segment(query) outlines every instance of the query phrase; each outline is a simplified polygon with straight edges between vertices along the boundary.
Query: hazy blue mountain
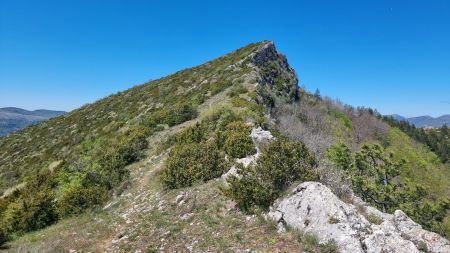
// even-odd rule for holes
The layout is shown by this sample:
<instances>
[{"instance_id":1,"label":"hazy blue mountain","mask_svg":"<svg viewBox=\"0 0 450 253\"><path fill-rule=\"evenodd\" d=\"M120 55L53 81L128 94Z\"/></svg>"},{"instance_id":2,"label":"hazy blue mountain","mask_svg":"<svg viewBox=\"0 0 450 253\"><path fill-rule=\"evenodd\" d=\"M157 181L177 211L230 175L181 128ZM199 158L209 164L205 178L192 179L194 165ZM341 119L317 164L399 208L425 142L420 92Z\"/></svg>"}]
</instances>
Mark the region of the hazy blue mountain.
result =
<instances>
[{"instance_id":1,"label":"hazy blue mountain","mask_svg":"<svg viewBox=\"0 0 450 253\"><path fill-rule=\"evenodd\" d=\"M23 128L31 124L34 124L48 119L54 117L59 116L65 113L64 111L55 111L42 109L31 111L19 108L11 107L7 107L3 108L0 108L0 136L6 135L10 133Z\"/></svg>"},{"instance_id":2,"label":"hazy blue mountain","mask_svg":"<svg viewBox=\"0 0 450 253\"><path fill-rule=\"evenodd\" d=\"M395 119L401 121L401 120L405 120L409 122L417 127L440 127L444 125L445 124L449 126L450 126L450 114L443 115L439 117L432 117L427 115L425 116L420 116L407 118L397 114L392 114L394 115L389 115L391 116Z\"/></svg>"},{"instance_id":3,"label":"hazy blue mountain","mask_svg":"<svg viewBox=\"0 0 450 253\"><path fill-rule=\"evenodd\" d=\"M402 116L397 114L394 114L389 116L393 117L395 120L402 121L408 119Z\"/></svg>"}]
</instances>

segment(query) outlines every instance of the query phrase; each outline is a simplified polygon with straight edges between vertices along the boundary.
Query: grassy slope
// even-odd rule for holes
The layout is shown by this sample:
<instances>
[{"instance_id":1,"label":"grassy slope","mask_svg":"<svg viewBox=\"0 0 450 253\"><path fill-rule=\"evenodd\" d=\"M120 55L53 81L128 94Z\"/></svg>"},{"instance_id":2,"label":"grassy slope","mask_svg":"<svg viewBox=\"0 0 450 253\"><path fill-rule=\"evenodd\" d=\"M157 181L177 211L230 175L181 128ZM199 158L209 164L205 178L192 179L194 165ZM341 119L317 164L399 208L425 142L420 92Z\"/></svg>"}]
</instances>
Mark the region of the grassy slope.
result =
<instances>
[{"instance_id":1,"label":"grassy slope","mask_svg":"<svg viewBox=\"0 0 450 253\"><path fill-rule=\"evenodd\" d=\"M416 142L397 128L391 128L389 133L388 140L389 145L387 150L394 152L400 160L402 158L407 161L404 172L402 170L402 176L411 180L414 182L425 185L435 196L450 196L450 169L449 164L442 164L439 158L424 145Z\"/></svg>"},{"instance_id":2,"label":"grassy slope","mask_svg":"<svg viewBox=\"0 0 450 253\"><path fill-rule=\"evenodd\" d=\"M30 175L41 169L46 168L53 162L65 159L72 160L80 154L83 141L90 139L113 138L118 133L136 125L147 116L155 112L196 99L200 101L209 97L229 86L240 81L239 78L251 70L245 67L226 68L244 58L264 43L255 43L212 61L193 68L178 72L172 75L130 89L110 96L59 117L37 125L28 127L10 136L0 138L0 194L9 188L22 182Z\"/></svg>"},{"instance_id":3,"label":"grassy slope","mask_svg":"<svg viewBox=\"0 0 450 253\"><path fill-rule=\"evenodd\" d=\"M231 201L222 196L219 190L220 182L213 180L207 183L188 188L169 191L164 191L158 177L163 162L167 155L167 151L161 151L160 145L168 137L188 126L194 124L198 118L158 133L150 139L148 158L129 167L132 172L130 186L120 197L112 201L110 207L105 210L97 210L86 213L78 217L70 218L48 228L18 238L9 245L11 252L38 252L68 251L74 249L81 251L95 251L132 252L139 250L146 252L172 251L187 252L191 246L194 252L244 252L248 249L255 250L259 252L291 252L301 250L302 246L295 233L277 234L275 225L267 222L257 216L248 216L236 209ZM224 91L211 98L205 104L214 104L218 107L223 106L231 106L231 102ZM182 193L187 194L182 204L176 203L176 197ZM199 120L209 113L210 106L204 106Z\"/></svg>"},{"instance_id":4,"label":"grassy slope","mask_svg":"<svg viewBox=\"0 0 450 253\"><path fill-rule=\"evenodd\" d=\"M108 208L93 210L76 217L66 219L44 229L24 235L7 244L10 252L44 252L67 251L74 249L81 251L103 251L126 252L140 250L144 252L171 251L186 252L191 246L194 251L231 252L241 252L250 249L260 252L275 252L296 251L302 248L295 233L278 234L274 225L254 216L247 216L235 208L232 202L220 194L219 186L221 183L214 180L205 184L179 190L163 191L158 174L167 153L161 144L169 137L184 128L195 123L216 108L231 106L236 111L245 110L242 106L249 97L243 94L233 99L226 95L230 90L232 85L239 84L245 86L251 94L255 88L252 74L242 79L251 69L226 69L229 65L244 57L262 44L253 44L231 55L193 69L186 70L142 86L136 87L75 111L66 116L37 127L27 129L9 139L4 139L2 145L7 148L1 157L7 161L25 159L19 164L25 164L29 162L27 154L33 148L40 149L44 147L45 143L25 147L15 154L8 148L16 142L23 144L24 138L31 133L40 132L33 142L40 142L46 138L54 138L47 132L52 130L63 131L65 127L75 124L84 127L82 133L96 132L103 138L113 135L121 129L133 127L133 122L139 122L139 115L146 111L150 105L161 103L165 105L191 100L198 95L204 96L206 101L198 107L200 114L198 118L156 133L149 138L149 148L146 159L128 166L131 175L128 189L109 203ZM58 158L48 154L48 149L55 151L61 145L60 140L54 140L56 145L47 145L47 151L38 156L38 166L25 172L31 172ZM73 155L78 147L67 138L65 144L66 156ZM175 204L175 199L182 191L187 194L183 204ZM0 168L4 171L11 167L12 163L6 163ZM117 114L113 119L99 116L104 114L108 115ZM25 178L25 173L17 177L18 181ZM213 86L217 82L230 84L226 85ZM82 135L67 133L70 137ZM209 80L209 84L201 84L205 80ZM211 91L218 88L217 93Z\"/></svg>"}]
</instances>

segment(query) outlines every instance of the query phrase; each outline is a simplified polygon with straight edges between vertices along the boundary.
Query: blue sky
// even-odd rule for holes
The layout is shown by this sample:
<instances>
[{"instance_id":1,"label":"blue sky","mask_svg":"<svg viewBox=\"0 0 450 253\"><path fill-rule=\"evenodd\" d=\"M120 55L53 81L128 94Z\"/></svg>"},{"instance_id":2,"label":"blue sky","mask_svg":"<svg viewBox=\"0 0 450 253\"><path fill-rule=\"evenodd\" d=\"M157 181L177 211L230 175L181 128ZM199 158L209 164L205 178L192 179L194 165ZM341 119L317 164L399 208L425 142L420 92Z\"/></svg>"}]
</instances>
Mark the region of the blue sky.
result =
<instances>
[{"instance_id":1,"label":"blue sky","mask_svg":"<svg viewBox=\"0 0 450 253\"><path fill-rule=\"evenodd\" d=\"M435 116L450 113L450 2L445 0L415 1L279 1L149 1L81 0L66 1L0 0L0 107L13 106L29 109L44 108L62 110L70 110L136 84L167 75L181 69L197 65L252 42L268 39L275 41L277 48L286 55L299 76L301 84L313 91L318 87L323 94L355 106L361 105L373 107L385 114L398 113L406 116L427 115Z\"/></svg>"}]
</instances>

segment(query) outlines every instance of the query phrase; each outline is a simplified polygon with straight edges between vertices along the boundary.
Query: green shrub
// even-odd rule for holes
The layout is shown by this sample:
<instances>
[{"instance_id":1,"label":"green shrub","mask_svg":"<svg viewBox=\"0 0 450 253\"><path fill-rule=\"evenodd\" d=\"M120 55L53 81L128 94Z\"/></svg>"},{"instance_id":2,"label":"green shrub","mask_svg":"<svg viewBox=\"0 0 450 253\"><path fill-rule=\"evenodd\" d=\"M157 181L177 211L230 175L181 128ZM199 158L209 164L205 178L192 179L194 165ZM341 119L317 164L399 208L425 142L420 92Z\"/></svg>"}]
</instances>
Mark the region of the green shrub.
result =
<instances>
[{"instance_id":1,"label":"green shrub","mask_svg":"<svg viewBox=\"0 0 450 253\"><path fill-rule=\"evenodd\" d=\"M394 161L392 153L385 153L383 148L379 144L367 145L368 144L361 146L361 150L356 153L355 160L354 172L351 178L354 191L361 196L366 201L382 209L384 212L391 211L396 205L395 197L397 193L396 191L400 185L395 179L399 174L404 163L403 161L398 162Z\"/></svg>"},{"instance_id":2,"label":"green shrub","mask_svg":"<svg viewBox=\"0 0 450 253\"><path fill-rule=\"evenodd\" d=\"M216 82L211 85L209 90L211 91L211 95L215 95L220 92L224 90L228 87L232 85L233 84L229 81L223 81L221 80Z\"/></svg>"},{"instance_id":3,"label":"green shrub","mask_svg":"<svg viewBox=\"0 0 450 253\"><path fill-rule=\"evenodd\" d=\"M378 225L380 225L383 221L383 219L374 214L370 214L367 216L367 220L371 223Z\"/></svg>"},{"instance_id":4,"label":"green shrub","mask_svg":"<svg viewBox=\"0 0 450 253\"><path fill-rule=\"evenodd\" d=\"M225 130L225 127L232 122L237 121L242 121L242 118L238 115L231 109L227 107L223 107L225 108L220 108L214 111L205 117L204 122L211 126L212 131L213 130Z\"/></svg>"},{"instance_id":5,"label":"green shrub","mask_svg":"<svg viewBox=\"0 0 450 253\"><path fill-rule=\"evenodd\" d=\"M27 198L22 197L9 204L2 216L2 223L7 232L14 233L23 233L43 228L44 227L57 221L58 217L55 209L54 202L55 197L51 189L45 188L34 193L34 195Z\"/></svg>"},{"instance_id":6,"label":"green shrub","mask_svg":"<svg viewBox=\"0 0 450 253\"><path fill-rule=\"evenodd\" d=\"M197 117L198 114L196 110L192 105L188 104L185 104L177 106L176 107L169 111L168 115L166 115L165 122L166 123L170 126L178 125L179 124Z\"/></svg>"},{"instance_id":7,"label":"green shrub","mask_svg":"<svg viewBox=\"0 0 450 253\"><path fill-rule=\"evenodd\" d=\"M447 239L450 239L450 216L448 213L447 216L443 219L440 231L442 232L440 233L445 235Z\"/></svg>"},{"instance_id":8,"label":"green shrub","mask_svg":"<svg viewBox=\"0 0 450 253\"><path fill-rule=\"evenodd\" d=\"M102 181L108 184L110 188L118 185L129 175L129 171L124 167L130 164L141 159L143 155L142 151L147 147L148 143L146 139L146 133L142 131L134 131L119 139L118 143L112 143L102 149L96 158L100 167L100 174L103 178Z\"/></svg>"},{"instance_id":9,"label":"green shrub","mask_svg":"<svg viewBox=\"0 0 450 253\"><path fill-rule=\"evenodd\" d=\"M247 107L251 107L254 103L247 100L243 98L239 97L233 97L231 100L232 105L236 107L242 107L240 108Z\"/></svg>"},{"instance_id":10,"label":"green shrub","mask_svg":"<svg viewBox=\"0 0 450 253\"><path fill-rule=\"evenodd\" d=\"M194 126L192 126L188 127L181 132L177 135L175 137L175 142L178 144L184 144L199 143L207 140L209 132L208 126L204 122L200 123L197 122Z\"/></svg>"},{"instance_id":11,"label":"green shrub","mask_svg":"<svg viewBox=\"0 0 450 253\"><path fill-rule=\"evenodd\" d=\"M338 249L336 242L333 240L329 240L329 241L324 243L320 243L319 246L320 253L337 253L339 252Z\"/></svg>"},{"instance_id":12,"label":"green shrub","mask_svg":"<svg viewBox=\"0 0 450 253\"><path fill-rule=\"evenodd\" d=\"M242 166L238 166L238 171L241 176L240 179L234 176L227 179L229 186L223 190L224 194L232 198L242 210L251 212L254 207L268 208L274 200L280 196L283 191L295 181L307 181L316 179L316 176L312 169L315 164L314 158L308 151L303 143L281 138L267 145L258 159L255 166L249 166L245 168Z\"/></svg>"},{"instance_id":13,"label":"green shrub","mask_svg":"<svg viewBox=\"0 0 450 253\"><path fill-rule=\"evenodd\" d=\"M343 143L339 143L332 146L328 149L326 155L329 160L338 168L345 171L349 171L352 168L353 164L353 159L352 154L350 149L347 145Z\"/></svg>"},{"instance_id":14,"label":"green shrub","mask_svg":"<svg viewBox=\"0 0 450 253\"><path fill-rule=\"evenodd\" d=\"M258 160L257 166L263 179L264 180L272 182L276 189L284 190L287 187L293 182L297 180L307 181L316 179L316 175L312 169L315 165L315 160L313 156L302 142L298 141L292 141L280 138L267 145Z\"/></svg>"},{"instance_id":15,"label":"green shrub","mask_svg":"<svg viewBox=\"0 0 450 253\"><path fill-rule=\"evenodd\" d=\"M447 197L438 198L434 197L430 198L430 189L408 178L402 178L400 175L409 164L405 159L399 159L398 153L385 151L383 147L377 144L365 144L361 148L353 157L348 147L344 144L338 144L331 147L327 152L327 157L339 168L345 171L352 183L352 187L355 193L362 197L362 199L385 212L392 212L397 209L404 211L408 216L428 229L448 236L445 227L445 219L448 215L448 210L450 210L450 199ZM368 216L367 219L375 225L383 221L375 216ZM395 152L402 152L400 149Z\"/></svg>"},{"instance_id":16,"label":"green shrub","mask_svg":"<svg viewBox=\"0 0 450 253\"><path fill-rule=\"evenodd\" d=\"M89 208L97 206L102 204L109 198L109 194L108 190L104 187L98 186L85 187L85 186L80 185L72 188L68 189L62 193L57 203L57 211L60 216L63 217L81 213L85 210Z\"/></svg>"},{"instance_id":17,"label":"green shrub","mask_svg":"<svg viewBox=\"0 0 450 253\"><path fill-rule=\"evenodd\" d=\"M242 158L256 153L255 145L252 140L250 136L251 131L251 127L240 121L236 121L231 123L226 126L224 136L224 148L227 154L234 158Z\"/></svg>"},{"instance_id":18,"label":"green shrub","mask_svg":"<svg viewBox=\"0 0 450 253\"><path fill-rule=\"evenodd\" d=\"M190 186L197 182L203 182L218 177L224 172L225 166L225 162L223 154L219 150L217 146L214 142L204 142L200 143L182 144L177 145L171 150L168 158L165 163L165 166L162 172L162 182L166 187L171 189Z\"/></svg>"},{"instance_id":19,"label":"green shrub","mask_svg":"<svg viewBox=\"0 0 450 253\"><path fill-rule=\"evenodd\" d=\"M333 216L329 216L328 221L329 224L336 224L340 222L338 218L337 220L337 218Z\"/></svg>"},{"instance_id":20,"label":"green shrub","mask_svg":"<svg viewBox=\"0 0 450 253\"><path fill-rule=\"evenodd\" d=\"M239 174L243 177L239 178L232 176L227 179L229 186L223 189L224 194L234 200L239 208L244 211L248 212L252 212L255 207L260 207L265 208L269 206L276 197L276 191L271 183L266 181L261 181L259 177L258 178L259 173L255 166L251 166L244 168L242 164L238 164L237 167Z\"/></svg>"},{"instance_id":21,"label":"green shrub","mask_svg":"<svg viewBox=\"0 0 450 253\"><path fill-rule=\"evenodd\" d=\"M166 124L170 126L177 125L197 117L198 114L195 108L190 104L181 104L166 108L161 109L151 112L150 115L144 120L144 124L151 129L155 129L159 124Z\"/></svg>"},{"instance_id":22,"label":"green shrub","mask_svg":"<svg viewBox=\"0 0 450 253\"><path fill-rule=\"evenodd\" d=\"M309 234L304 234L301 239L304 249L305 250L309 252L315 252L319 245L319 241L315 235L311 234L307 233Z\"/></svg>"},{"instance_id":23,"label":"green shrub","mask_svg":"<svg viewBox=\"0 0 450 253\"><path fill-rule=\"evenodd\" d=\"M417 249L423 252L428 252L428 248L426 243L423 241L419 241L417 245Z\"/></svg>"}]
</instances>

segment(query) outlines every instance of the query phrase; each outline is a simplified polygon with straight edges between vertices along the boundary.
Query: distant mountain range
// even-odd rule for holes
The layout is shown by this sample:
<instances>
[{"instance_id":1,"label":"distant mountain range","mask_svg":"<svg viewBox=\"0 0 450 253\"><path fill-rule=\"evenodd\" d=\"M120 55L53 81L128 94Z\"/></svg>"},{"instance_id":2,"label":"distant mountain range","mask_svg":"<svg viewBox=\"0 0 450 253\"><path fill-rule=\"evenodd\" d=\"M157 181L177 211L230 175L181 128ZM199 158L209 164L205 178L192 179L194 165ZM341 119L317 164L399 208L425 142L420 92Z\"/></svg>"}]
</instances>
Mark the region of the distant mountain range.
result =
<instances>
[{"instance_id":1,"label":"distant mountain range","mask_svg":"<svg viewBox=\"0 0 450 253\"><path fill-rule=\"evenodd\" d=\"M64 111L55 111L42 109L38 110L30 111L24 109L12 107L6 107L4 108L0 108L0 136L6 135L15 131L23 128L29 125L37 123L48 119L54 117L59 116L65 113Z\"/></svg>"},{"instance_id":2,"label":"distant mountain range","mask_svg":"<svg viewBox=\"0 0 450 253\"><path fill-rule=\"evenodd\" d=\"M412 117L407 118L397 114L393 114L395 115L388 115L391 116L395 119L401 121L407 121L417 127L441 127L445 124L450 127L450 114L443 115L439 117L424 116Z\"/></svg>"}]
</instances>

